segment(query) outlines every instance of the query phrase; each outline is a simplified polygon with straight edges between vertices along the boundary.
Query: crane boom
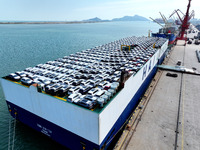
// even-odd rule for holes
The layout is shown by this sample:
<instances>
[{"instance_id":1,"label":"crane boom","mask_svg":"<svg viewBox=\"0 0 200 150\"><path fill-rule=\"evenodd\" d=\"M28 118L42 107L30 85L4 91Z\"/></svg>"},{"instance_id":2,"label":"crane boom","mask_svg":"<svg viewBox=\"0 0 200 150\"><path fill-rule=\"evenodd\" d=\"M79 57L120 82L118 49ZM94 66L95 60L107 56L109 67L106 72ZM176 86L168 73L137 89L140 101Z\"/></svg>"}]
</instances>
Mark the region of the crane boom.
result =
<instances>
[{"instance_id":1,"label":"crane boom","mask_svg":"<svg viewBox=\"0 0 200 150\"><path fill-rule=\"evenodd\" d=\"M154 19L150 17L149 18L164 28L166 28L164 26Z\"/></svg>"},{"instance_id":2,"label":"crane boom","mask_svg":"<svg viewBox=\"0 0 200 150\"><path fill-rule=\"evenodd\" d=\"M161 12L159 12L165 24L167 24L168 23L166 19Z\"/></svg>"}]
</instances>

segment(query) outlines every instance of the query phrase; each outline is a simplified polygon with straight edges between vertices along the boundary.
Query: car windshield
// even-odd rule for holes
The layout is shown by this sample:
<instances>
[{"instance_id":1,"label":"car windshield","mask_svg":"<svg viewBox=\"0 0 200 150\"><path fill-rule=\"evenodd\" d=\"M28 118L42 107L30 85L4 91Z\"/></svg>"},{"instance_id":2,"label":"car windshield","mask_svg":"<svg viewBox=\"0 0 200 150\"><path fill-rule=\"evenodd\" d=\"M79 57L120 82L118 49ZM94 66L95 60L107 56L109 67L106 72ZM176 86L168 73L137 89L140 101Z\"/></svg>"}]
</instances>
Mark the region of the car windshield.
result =
<instances>
[{"instance_id":1,"label":"car windshield","mask_svg":"<svg viewBox=\"0 0 200 150\"><path fill-rule=\"evenodd\" d=\"M60 85L56 85L55 87L54 85L54 88L58 88L59 86Z\"/></svg>"},{"instance_id":2,"label":"car windshield","mask_svg":"<svg viewBox=\"0 0 200 150\"><path fill-rule=\"evenodd\" d=\"M18 76L17 74L15 74L11 76L15 77L19 77Z\"/></svg>"},{"instance_id":3,"label":"car windshield","mask_svg":"<svg viewBox=\"0 0 200 150\"><path fill-rule=\"evenodd\" d=\"M88 95L84 98L88 99L92 99L92 96L90 95Z\"/></svg>"}]
</instances>

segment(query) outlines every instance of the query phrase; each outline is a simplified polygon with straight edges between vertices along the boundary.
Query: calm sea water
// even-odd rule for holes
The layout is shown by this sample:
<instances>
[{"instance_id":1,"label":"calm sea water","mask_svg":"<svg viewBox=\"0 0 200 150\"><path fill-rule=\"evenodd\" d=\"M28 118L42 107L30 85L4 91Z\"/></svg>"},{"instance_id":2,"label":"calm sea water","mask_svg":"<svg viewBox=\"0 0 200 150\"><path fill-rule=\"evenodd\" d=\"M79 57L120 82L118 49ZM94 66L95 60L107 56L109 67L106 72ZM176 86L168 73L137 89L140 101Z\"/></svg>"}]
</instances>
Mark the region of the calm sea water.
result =
<instances>
[{"instance_id":1,"label":"calm sea water","mask_svg":"<svg viewBox=\"0 0 200 150\"><path fill-rule=\"evenodd\" d=\"M46 63L47 61L56 59L70 54L79 51L110 42L126 37L131 36L148 36L148 31L150 30L154 32L158 31L159 27L157 24L150 22L107 22L105 23L98 23L76 24L50 24L36 25L32 24L30 25L22 24L4 25L0 25L0 77L4 76L10 73L23 70L28 67L34 66L40 63ZM14 145L15 150L44 150L65 149L55 142L19 122L16 122ZM0 150L8 149L9 137L12 139L14 129L13 128L13 120L10 116L8 112L1 86L0 87ZM11 124L10 137L9 134L9 122ZM9 147L12 147L12 140Z\"/></svg>"}]
</instances>

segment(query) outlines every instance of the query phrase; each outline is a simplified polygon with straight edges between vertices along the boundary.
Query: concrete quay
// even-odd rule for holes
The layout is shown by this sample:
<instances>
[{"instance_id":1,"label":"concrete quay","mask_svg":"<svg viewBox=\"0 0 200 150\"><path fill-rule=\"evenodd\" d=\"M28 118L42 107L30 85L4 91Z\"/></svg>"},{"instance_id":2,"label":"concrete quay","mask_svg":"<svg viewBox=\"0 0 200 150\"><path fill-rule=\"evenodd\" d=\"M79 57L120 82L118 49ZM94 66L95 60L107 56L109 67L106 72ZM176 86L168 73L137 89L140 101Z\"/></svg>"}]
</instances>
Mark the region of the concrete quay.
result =
<instances>
[{"instance_id":1,"label":"concrete quay","mask_svg":"<svg viewBox=\"0 0 200 150\"><path fill-rule=\"evenodd\" d=\"M149 98L148 103L142 113L138 112L139 119L137 116L134 121L134 122L138 121L136 126L135 124L127 130L123 132L127 134L125 136L123 133L115 148L115 149L138 150L200 150L200 76L195 75L176 72L166 71L160 71L160 77L150 97ZM200 72L200 64L197 59L195 51L200 49L200 45L194 45L194 39L192 44L186 44L186 46L180 41L178 41L176 46L173 47L167 63L165 65L175 66L178 61L181 61L181 65L191 69L195 67L198 72ZM175 77L166 76L168 72L179 75ZM189 38L193 38L196 33L187 34Z\"/></svg>"}]
</instances>

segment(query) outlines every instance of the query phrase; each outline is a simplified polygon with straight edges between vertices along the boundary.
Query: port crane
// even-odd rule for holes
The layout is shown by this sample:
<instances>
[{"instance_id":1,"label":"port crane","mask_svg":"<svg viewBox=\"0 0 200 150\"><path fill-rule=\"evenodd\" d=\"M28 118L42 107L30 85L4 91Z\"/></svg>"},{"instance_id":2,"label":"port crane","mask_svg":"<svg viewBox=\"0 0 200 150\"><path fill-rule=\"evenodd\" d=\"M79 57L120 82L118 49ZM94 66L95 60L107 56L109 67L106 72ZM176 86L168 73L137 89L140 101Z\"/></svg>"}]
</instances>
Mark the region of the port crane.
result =
<instances>
[{"instance_id":1,"label":"port crane","mask_svg":"<svg viewBox=\"0 0 200 150\"><path fill-rule=\"evenodd\" d=\"M194 17L195 13L193 9L190 14L189 11L191 5L191 1L193 0L189 0L189 2L187 8L185 16L179 9L175 10L174 11L170 16L170 17L174 15L174 14L178 14L177 15L181 23L180 28L180 33L178 37L177 35L176 41L179 40L185 40L186 42L187 38L188 37L184 37L185 32L189 27L190 23L189 22L190 19ZM183 14L183 17L180 17L180 16L179 12Z\"/></svg>"},{"instance_id":2,"label":"port crane","mask_svg":"<svg viewBox=\"0 0 200 150\"><path fill-rule=\"evenodd\" d=\"M166 17L160 12L159 12L161 16L164 23L164 25L163 25L156 20L150 17L149 18L158 24L163 28L168 28L172 26L172 23L169 22L167 18L166 20Z\"/></svg>"},{"instance_id":3,"label":"port crane","mask_svg":"<svg viewBox=\"0 0 200 150\"><path fill-rule=\"evenodd\" d=\"M159 29L159 33L167 34L170 33L175 33L176 32L174 24L175 24L175 23L171 21L167 18L164 16L166 15L164 15L160 12L159 12L162 19L163 24L160 24L162 23L158 20L154 19L150 17L149 18L158 24L163 28Z\"/></svg>"}]
</instances>

